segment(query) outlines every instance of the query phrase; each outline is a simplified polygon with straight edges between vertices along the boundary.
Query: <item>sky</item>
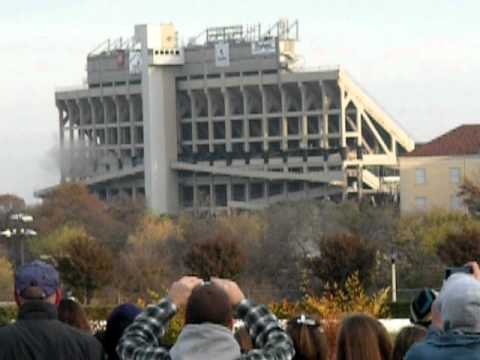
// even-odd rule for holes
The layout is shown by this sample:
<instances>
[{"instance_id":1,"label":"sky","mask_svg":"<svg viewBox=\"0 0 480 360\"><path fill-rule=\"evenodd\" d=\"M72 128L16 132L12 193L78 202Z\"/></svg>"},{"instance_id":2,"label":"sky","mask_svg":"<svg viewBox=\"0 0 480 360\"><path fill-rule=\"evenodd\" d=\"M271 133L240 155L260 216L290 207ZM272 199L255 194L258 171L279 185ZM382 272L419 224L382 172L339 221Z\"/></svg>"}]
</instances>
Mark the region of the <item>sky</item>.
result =
<instances>
[{"instance_id":1,"label":"sky","mask_svg":"<svg viewBox=\"0 0 480 360\"><path fill-rule=\"evenodd\" d=\"M374 0L299 0L288 2L273 0L177 0L169 2L154 0L127 1L87 0L73 1L61 0L24 0L3 3L0 14L0 80L0 193L15 193L32 203L34 190L57 184L59 177L53 154L58 140L58 116L54 103L54 90L58 87L80 84L85 77L86 54L106 39L133 35L133 24L173 22L185 41L211 26L261 23L267 26L282 17L300 20L300 42L298 48L308 66L340 65L417 141L427 141L460 124L479 122L480 101L476 101L476 94L480 94L480 26L478 20L480 0L410 0L396 1Z\"/></svg>"}]
</instances>

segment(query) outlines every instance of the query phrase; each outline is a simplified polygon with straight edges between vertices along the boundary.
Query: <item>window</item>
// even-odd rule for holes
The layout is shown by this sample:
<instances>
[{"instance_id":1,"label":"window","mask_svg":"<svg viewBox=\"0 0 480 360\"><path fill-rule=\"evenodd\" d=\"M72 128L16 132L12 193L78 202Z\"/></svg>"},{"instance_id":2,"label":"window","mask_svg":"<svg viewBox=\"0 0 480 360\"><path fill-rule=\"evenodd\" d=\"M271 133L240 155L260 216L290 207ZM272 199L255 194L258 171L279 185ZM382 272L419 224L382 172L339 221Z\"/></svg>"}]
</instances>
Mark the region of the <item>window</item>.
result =
<instances>
[{"instance_id":1,"label":"window","mask_svg":"<svg viewBox=\"0 0 480 360\"><path fill-rule=\"evenodd\" d=\"M251 183L250 186L250 198L253 199L258 199L263 197L264 195L264 184L262 183Z\"/></svg>"},{"instance_id":2,"label":"window","mask_svg":"<svg viewBox=\"0 0 480 360\"><path fill-rule=\"evenodd\" d=\"M416 180L416 184L424 184L426 180L426 178L425 169L416 169L415 172Z\"/></svg>"},{"instance_id":3,"label":"window","mask_svg":"<svg viewBox=\"0 0 480 360\"><path fill-rule=\"evenodd\" d=\"M287 142L287 146L289 150L295 150L300 149L300 141L298 140L290 140Z\"/></svg>"},{"instance_id":4,"label":"window","mask_svg":"<svg viewBox=\"0 0 480 360\"><path fill-rule=\"evenodd\" d=\"M453 210L457 210L457 211L462 209L463 207L463 205L460 198L456 195L452 195L451 198L450 205L450 209Z\"/></svg>"},{"instance_id":5,"label":"window","mask_svg":"<svg viewBox=\"0 0 480 360\"><path fill-rule=\"evenodd\" d=\"M287 131L288 135L298 135L300 131L299 122L299 118L295 118L297 117L293 118L287 118Z\"/></svg>"},{"instance_id":6,"label":"window","mask_svg":"<svg viewBox=\"0 0 480 360\"><path fill-rule=\"evenodd\" d=\"M190 123L186 124L182 124L181 126L182 136L182 140L185 141L191 141L192 139L192 124Z\"/></svg>"},{"instance_id":7,"label":"window","mask_svg":"<svg viewBox=\"0 0 480 360\"><path fill-rule=\"evenodd\" d=\"M459 184L461 180L461 172L459 168L450 168L450 183L453 184Z\"/></svg>"},{"instance_id":8,"label":"window","mask_svg":"<svg viewBox=\"0 0 480 360\"><path fill-rule=\"evenodd\" d=\"M214 122L214 139L225 139L225 122Z\"/></svg>"},{"instance_id":9,"label":"window","mask_svg":"<svg viewBox=\"0 0 480 360\"><path fill-rule=\"evenodd\" d=\"M252 142L249 144L250 148L250 153L254 154L258 154L256 155L263 153L263 143L261 142Z\"/></svg>"},{"instance_id":10,"label":"window","mask_svg":"<svg viewBox=\"0 0 480 360\"><path fill-rule=\"evenodd\" d=\"M209 129L208 122L201 122L196 124L197 126L197 136L198 140L208 140L209 138Z\"/></svg>"},{"instance_id":11,"label":"window","mask_svg":"<svg viewBox=\"0 0 480 360\"><path fill-rule=\"evenodd\" d=\"M246 199L246 194L245 190L246 188L245 184L233 184L233 189L232 194L234 202L235 201L245 201Z\"/></svg>"},{"instance_id":12,"label":"window","mask_svg":"<svg viewBox=\"0 0 480 360\"><path fill-rule=\"evenodd\" d=\"M268 136L281 136L282 134L281 119L279 118L269 118L268 121Z\"/></svg>"},{"instance_id":13,"label":"window","mask_svg":"<svg viewBox=\"0 0 480 360\"><path fill-rule=\"evenodd\" d=\"M262 121L257 119L252 119L254 120L249 120L249 136L252 137L261 137L262 135Z\"/></svg>"},{"instance_id":14,"label":"window","mask_svg":"<svg viewBox=\"0 0 480 360\"><path fill-rule=\"evenodd\" d=\"M318 134L319 132L319 121L318 117L314 116L309 116L307 120L307 126L308 134Z\"/></svg>"},{"instance_id":15,"label":"window","mask_svg":"<svg viewBox=\"0 0 480 360\"><path fill-rule=\"evenodd\" d=\"M181 187L181 193L180 191L182 198L182 206L186 208L194 206L193 205L193 201L194 197L193 193L194 191L193 186L190 186L184 185L182 186Z\"/></svg>"},{"instance_id":16,"label":"window","mask_svg":"<svg viewBox=\"0 0 480 360\"><path fill-rule=\"evenodd\" d=\"M244 136L243 133L243 120L232 120L231 123L231 133L232 131L231 137L235 139L241 138Z\"/></svg>"},{"instance_id":17,"label":"window","mask_svg":"<svg viewBox=\"0 0 480 360\"><path fill-rule=\"evenodd\" d=\"M232 143L232 152L237 155L243 153L244 149L244 143Z\"/></svg>"},{"instance_id":18,"label":"window","mask_svg":"<svg viewBox=\"0 0 480 360\"><path fill-rule=\"evenodd\" d=\"M279 141L270 141L268 145L269 152L273 154L278 153L281 151L281 142Z\"/></svg>"},{"instance_id":19,"label":"window","mask_svg":"<svg viewBox=\"0 0 480 360\"><path fill-rule=\"evenodd\" d=\"M427 198L425 197L416 197L415 200L416 209L419 210L423 211L427 209Z\"/></svg>"}]
</instances>

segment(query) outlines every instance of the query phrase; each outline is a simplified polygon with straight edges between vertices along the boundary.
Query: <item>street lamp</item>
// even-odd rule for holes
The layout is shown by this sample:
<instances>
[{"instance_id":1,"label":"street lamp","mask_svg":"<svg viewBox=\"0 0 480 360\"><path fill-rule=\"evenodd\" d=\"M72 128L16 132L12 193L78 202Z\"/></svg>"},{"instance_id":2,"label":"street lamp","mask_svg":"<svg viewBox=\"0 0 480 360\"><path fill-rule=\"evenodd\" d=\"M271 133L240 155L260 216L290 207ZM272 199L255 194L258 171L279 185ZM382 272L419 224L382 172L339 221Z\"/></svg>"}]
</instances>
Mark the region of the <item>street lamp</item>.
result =
<instances>
[{"instance_id":1,"label":"street lamp","mask_svg":"<svg viewBox=\"0 0 480 360\"><path fill-rule=\"evenodd\" d=\"M392 267L391 271L392 279L392 302L395 303L397 302L397 289L396 270L396 264L397 256L396 252L392 249L391 254L391 267Z\"/></svg>"},{"instance_id":2,"label":"street lamp","mask_svg":"<svg viewBox=\"0 0 480 360\"><path fill-rule=\"evenodd\" d=\"M37 236L37 232L31 229L26 227L26 224L33 222L33 216L20 213L16 213L18 214L13 214L8 218L18 226L12 226L12 228L8 228L0 232L0 235L9 238L18 237L19 244L20 248L20 265L23 266L24 264L24 243L25 237L30 237Z\"/></svg>"}]
</instances>

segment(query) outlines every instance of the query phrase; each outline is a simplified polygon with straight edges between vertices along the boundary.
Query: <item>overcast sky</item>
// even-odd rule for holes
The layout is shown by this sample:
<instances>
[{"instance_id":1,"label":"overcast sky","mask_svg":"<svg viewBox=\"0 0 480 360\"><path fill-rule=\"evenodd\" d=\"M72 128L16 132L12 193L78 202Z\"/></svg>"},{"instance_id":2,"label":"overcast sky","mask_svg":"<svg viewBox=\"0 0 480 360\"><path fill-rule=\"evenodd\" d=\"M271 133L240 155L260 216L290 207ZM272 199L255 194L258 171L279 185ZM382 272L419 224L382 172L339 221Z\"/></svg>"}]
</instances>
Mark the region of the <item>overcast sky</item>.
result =
<instances>
[{"instance_id":1,"label":"overcast sky","mask_svg":"<svg viewBox=\"0 0 480 360\"><path fill-rule=\"evenodd\" d=\"M309 66L342 65L381 106L417 141L427 141L458 124L479 122L480 102L474 96L480 93L480 27L478 20L480 0L410 0L396 1L374 0L297 0L283 6L280 0L177 0L173 1L89 0L73 1L61 0L24 0L3 2L0 14L0 115L0 193L15 193L32 202L34 190L57 183L59 176L53 161L49 159L58 137L58 117L54 103L54 87L80 84L85 75L85 55L106 38L133 35L133 24L173 22L184 39L197 35L208 26L260 23L268 25L285 16L300 21L301 42L299 47Z\"/></svg>"}]
</instances>

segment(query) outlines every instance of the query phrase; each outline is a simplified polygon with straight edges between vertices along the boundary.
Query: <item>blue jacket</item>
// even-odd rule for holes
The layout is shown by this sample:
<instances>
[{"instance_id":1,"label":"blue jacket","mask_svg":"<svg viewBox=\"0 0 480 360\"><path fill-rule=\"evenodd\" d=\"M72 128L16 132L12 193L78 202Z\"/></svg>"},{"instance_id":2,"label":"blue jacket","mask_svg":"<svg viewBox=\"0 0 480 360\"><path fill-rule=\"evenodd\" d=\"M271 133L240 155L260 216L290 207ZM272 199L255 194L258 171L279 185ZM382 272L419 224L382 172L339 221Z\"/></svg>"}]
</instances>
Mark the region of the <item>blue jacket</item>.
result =
<instances>
[{"instance_id":1,"label":"blue jacket","mask_svg":"<svg viewBox=\"0 0 480 360\"><path fill-rule=\"evenodd\" d=\"M476 360L480 360L480 334L476 335L467 335L456 333L450 331L442 334L437 334L429 333L427 337L424 341L416 343L407 353L404 360Z\"/></svg>"}]
</instances>

